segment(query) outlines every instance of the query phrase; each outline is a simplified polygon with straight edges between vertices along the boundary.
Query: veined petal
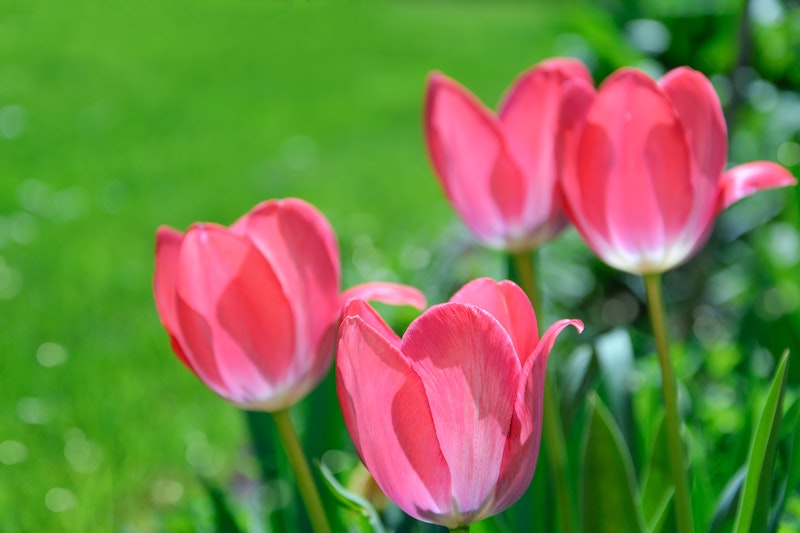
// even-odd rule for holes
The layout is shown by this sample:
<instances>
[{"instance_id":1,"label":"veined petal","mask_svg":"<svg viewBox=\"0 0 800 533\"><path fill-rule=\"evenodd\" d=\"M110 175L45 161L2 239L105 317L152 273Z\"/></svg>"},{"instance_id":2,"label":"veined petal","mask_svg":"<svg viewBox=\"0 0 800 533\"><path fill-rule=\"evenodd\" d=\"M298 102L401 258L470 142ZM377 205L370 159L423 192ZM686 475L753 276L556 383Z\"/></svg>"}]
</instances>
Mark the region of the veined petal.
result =
<instances>
[{"instance_id":1,"label":"veined petal","mask_svg":"<svg viewBox=\"0 0 800 533\"><path fill-rule=\"evenodd\" d=\"M489 313L473 306L449 303L431 307L411 324L401 342L401 350L411 363L424 385L441 450L448 465L452 480L452 497L455 507L463 517L482 513L493 497L493 489L498 479L515 399L520 377L520 365L509 335Z\"/></svg>"},{"instance_id":2,"label":"veined petal","mask_svg":"<svg viewBox=\"0 0 800 533\"><path fill-rule=\"evenodd\" d=\"M471 93L453 80L439 73L432 73L428 80L425 108L425 131L428 150L433 166L446 194L465 223L479 239L496 246L502 245L509 225L517 222L522 213L523 178L515 162L510 159L499 122Z\"/></svg>"},{"instance_id":3,"label":"veined petal","mask_svg":"<svg viewBox=\"0 0 800 533\"><path fill-rule=\"evenodd\" d=\"M577 172L580 181L584 212L593 225L605 217L612 246L621 257L605 258L612 266L631 272L640 272L662 261L668 240L680 234L686 223L692 208L691 160L685 133L671 103L651 79L641 72L631 69L621 69L606 80L588 112L578 152ZM605 198L605 201L588 201L592 198Z\"/></svg>"},{"instance_id":4,"label":"veined petal","mask_svg":"<svg viewBox=\"0 0 800 533\"><path fill-rule=\"evenodd\" d=\"M523 291L515 284L508 280L497 282L489 278L480 278L467 283L451 298L450 302L474 305L488 312L497 319L509 334L522 364L533 351L538 341L538 328L536 318L530 301Z\"/></svg>"},{"instance_id":5,"label":"veined petal","mask_svg":"<svg viewBox=\"0 0 800 533\"><path fill-rule=\"evenodd\" d=\"M399 346L400 338L394 331L366 301L358 299L349 299L343 310L342 318L358 317L368 325L378 334L384 338L388 343L394 346Z\"/></svg>"},{"instance_id":6,"label":"veined petal","mask_svg":"<svg viewBox=\"0 0 800 533\"><path fill-rule=\"evenodd\" d=\"M369 282L357 285L346 290L340 295L340 301L343 306L350 300L355 298L365 300L377 301L383 303L393 305L406 305L421 309L426 308L426 300L424 295L416 288L405 285L387 282Z\"/></svg>"},{"instance_id":7,"label":"veined petal","mask_svg":"<svg viewBox=\"0 0 800 533\"><path fill-rule=\"evenodd\" d=\"M382 490L407 513L426 522L450 513L450 474L437 442L436 432L425 392L420 379L399 351L359 316L348 315L344 318L340 328L337 361L337 391L345 422L360 457Z\"/></svg>"},{"instance_id":8,"label":"veined petal","mask_svg":"<svg viewBox=\"0 0 800 533\"><path fill-rule=\"evenodd\" d=\"M178 266L177 287L178 300L177 315L184 337L187 356L203 379L217 392L235 403L246 404L260 401L275 394L274 388L281 386L292 363L294 329L288 303L274 274L266 262L249 241L231 234L224 228L211 225L195 225L185 235Z\"/></svg>"},{"instance_id":9,"label":"veined petal","mask_svg":"<svg viewBox=\"0 0 800 533\"><path fill-rule=\"evenodd\" d=\"M720 183L719 210L723 210L741 199L761 190L795 185L797 180L789 171L782 166L772 162L764 161L757 161L739 165L730 169L721 176Z\"/></svg>"},{"instance_id":10,"label":"veined petal","mask_svg":"<svg viewBox=\"0 0 800 533\"><path fill-rule=\"evenodd\" d=\"M546 364L555 341L558 336L566 327L571 326L575 327L579 333L583 333L584 325L581 320L573 319L564 319L556 322L550 326L542 336L522 370L522 374L524 382L525 398L524 404L531 410L541 399L541 391L536 385L536 375L534 371L540 364ZM533 426L527 423L532 418L528 417L522 417L523 425L521 433L521 439L523 440L527 438L533 430Z\"/></svg>"}]
</instances>

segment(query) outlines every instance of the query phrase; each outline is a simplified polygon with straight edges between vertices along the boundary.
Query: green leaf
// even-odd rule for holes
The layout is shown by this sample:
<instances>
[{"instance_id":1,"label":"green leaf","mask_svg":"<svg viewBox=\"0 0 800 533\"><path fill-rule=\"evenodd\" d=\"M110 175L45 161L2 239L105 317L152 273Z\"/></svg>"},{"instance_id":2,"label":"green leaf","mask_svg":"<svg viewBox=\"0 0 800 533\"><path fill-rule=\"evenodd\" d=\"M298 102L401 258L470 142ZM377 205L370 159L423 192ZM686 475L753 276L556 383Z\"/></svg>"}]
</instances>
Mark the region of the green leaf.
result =
<instances>
[{"instance_id":1,"label":"green leaf","mask_svg":"<svg viewBox=\"0 0 800 533\"><path fill-rule=\"evenodd\" d=\"M360 516L366 519L370 528L373 533L386 533L378 513L372 505L364 498L348 490L342 485L338 481L328 467L320 461L316 461L317 466L327 487L338 503L343 507L356 513Z\"/></svg>"},{"instance_id":2,"label":"green leaf","mask_svg":"<svg viewBox=\"0 0 800 533\"><path fill-rule=\"evenodd\" d=\"M649 530L654 533L660 531L666 518L672 496L674 492L670 470L665 422L663 413L659 418L652 441L652 448L647 465L642 477L642 511Z\"/></svg>"},{"instance_id":3,"label":"green leaf","mask_svg":"<svg viewBox=\"0 0 800 533\"><path fill-rule=\"evenodd\" d=\"M733 476L724 487L717 504L708 530L709 533L718 533L725 530L725 523L730 527L730 518L733 516L740 493L746 474L746 470L743 465Z\"/></svg>"},{"instance_id":4,"label":"green leaf","mask_svg":"<svg viewBox=\"0 0 800 533\"><path fill-rule=\"evenodd\" d=\"M788 495L800 483L800 432L797 427L800 423L800 396L792 404L785 414L781 425L780 440L783 444L786 456L785 467L778 502L772 516L769 532L776 531L785 507Z\"/></svg>"},{"instance_id":5,"label":"green leaf","mask_svg":"<svg viewBox=\"0 0 800 533\"><path fill-rule=\"evenodd\" d=\"M782 355L754 432L747 461L747 472L742 490L741 499L734 526L733 533L760 532L766 531L769 514L770 496L776 447L781 423L783 398L785 393L786 373L788 362L788 349Z\"/></svg>"},{"instance_id":6,"label":"green leaf","mask_svg":"<svg viewBox=\"0 0 800 533\"><path fill-rule=\"evenodd\" d=\"M211 502L213 510L216 527L216 533L243 533L243 530L239 528L229 507L225 495L218 487L214 485L208 480L201 478L201 481Z\"/></svg>"},{"instance_id":7,"label":"green leaf","mask_svg":"<svg viewBox=\"0 0 800 533\"><path fill-rule=\"evenodd\" d=\"M639 503L638 489L635 479L632 461L620 431L611 414L596 395L590 395L589 400L589 413L587 418L583 448L580 498L582 530L597 533L615 533L623 531L633 533L646 531Z\"/></svg>"}]
</instances>

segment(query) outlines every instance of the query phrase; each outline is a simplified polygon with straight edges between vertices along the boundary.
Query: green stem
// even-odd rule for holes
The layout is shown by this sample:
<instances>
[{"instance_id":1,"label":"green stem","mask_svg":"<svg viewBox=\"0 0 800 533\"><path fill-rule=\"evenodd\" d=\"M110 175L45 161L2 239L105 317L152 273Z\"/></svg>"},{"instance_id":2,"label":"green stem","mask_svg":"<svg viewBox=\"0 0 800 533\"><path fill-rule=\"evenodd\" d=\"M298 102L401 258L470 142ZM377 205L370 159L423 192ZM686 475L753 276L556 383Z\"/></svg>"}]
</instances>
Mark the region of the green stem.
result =
<instances>
[{"instance_id":1,"label":"green stem","mask_svg":"<svg viewBox=\"0 0 800 533\"><path fill-rule=\"evenodd\" d=\"M469 533L470 526L469 528L468 524L467 526L463 526L449 529L450 532L456 532L456 533L460 532Z\"/></svg>"},{"instance_id":2,"label":"green stem","mask_svg":"<svg viewBox=\"0 0 800 533\"><path fill-rule=\"evenodd\" d=\"M675 486L674 503L678 533L694 533L694 528L689 487L680 434L680 418L678 408L678 398L677 383L669 354L664 306L662 299L661 279L659 274L645 274L644 279L647 298L648 311L656 344L662 377L662 391L665 408L665 416L670 466L673 482Z\"/></svg>"},{"instance_id":3,"label":"green stem","mask_svg":"<svg viewBox=\"0 0 800 533\"><path fill-rule=\"evenodd\" d=\"M568 486L568 477L565 439L559 411L559 400L552 379L548 376L545 382L543 413L543 437L546 443L548 461L555 492L556 505L558 513L561 533L572 533L574 529L572 506ZM538 299L538 294L535 278L535 272L533 252L521 252L512 254L513 265L521 287L528 296L539 320L543 314Z\"/></svg>"},{"instance_id":4,"label":"green stem","mask_svg":"<svg viewBox=\"0 0 800 533\"><path fill-rule=\"evenodd\" d=\"M304 454L290 417L288 409L283 409L272 413L278 432L281 441L288 457L290 465L294 473L300 494L305 504L313 530L317 533L330 533L331 529L329 525L307 461Z\"/></svg>"}]
</instances>

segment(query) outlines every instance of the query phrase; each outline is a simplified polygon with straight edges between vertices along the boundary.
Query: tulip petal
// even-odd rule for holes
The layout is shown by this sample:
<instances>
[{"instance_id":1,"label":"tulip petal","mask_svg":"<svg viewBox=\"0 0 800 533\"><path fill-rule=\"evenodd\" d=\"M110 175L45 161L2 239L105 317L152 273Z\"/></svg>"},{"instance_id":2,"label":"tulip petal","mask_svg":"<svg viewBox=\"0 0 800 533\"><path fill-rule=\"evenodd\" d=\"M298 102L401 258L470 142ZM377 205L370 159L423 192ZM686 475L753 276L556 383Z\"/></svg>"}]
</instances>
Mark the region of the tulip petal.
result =
<instances>
[{"instance_id":1,"label":"tulip petal","mask_svg":"<svg viewBox=\"0 0 800 533\"><path fill-rule=\"evenodd\" d=\"M725 209L734 203L761 190L795 185L797 180L789 171L782 166L772 162L764 161L757 161L736 166L724 173L720 179L720 188L719 211Z\"/></svg>"},{"instance_id":2,"label":"tulip petal","mask_svg":"<svg viewBox=\"0 0 800 533\"><path fill-rule=\"evenodd\" d=\"M497 282L489 278L480 278L471 281L462 287L450 300L450 302L474 305L488 312L497 319L509 334L522 365L533 351L538 341L538 328L536 318L530 301L523 291L515 284L508 280Z\"/></svg>"},{"instance_id":3,"label":"tulip petal","mask_svg":"<svg viewBox=\"0 0 800 533\"><path fill-rule=\"evenodd\" d=\"M350 299L343 310L342 319L357 316L386 340L386 341L394 346L399 347L400 342L400 338L394 331L372 307L366 301L358 299Z\"/></svg>"},{"instance_id":4,"label":"tulip petal","mask_svg":"<svg viewBox=\"0 0 800 533\"><path fill-rule=\"evenodd\" d=\"M619 257L604 257L612 266L634 272L645 271L663 261L667 243L681 233L692 209L691 159L685 133L671 103L653 81L643 73L632 69L621 69L606 80L588 112L577 156L577 172L584 201L582 207L588 220L597 227L605 219L613 249Z\"/></svg>"},{"instance_id":5,"label":"tulip petal","mask_svg":"<svg viewBox=\"0 0 800 533\"><path fill-rule=\"evenodd\" d=\"M333 231L326 219L316 208L301 200L289 198L282 200L271 200L258 205L231 229L236 233L242 234L252 241L267 260L278 279L289 302L296 329L296 362L298 366L309 367L319 354L332 354L334 347L327 332L335 326L340 308L338 298L340 278L339 254ZM326 356L325 369L330 361L330 357Z\"/></svg>"},{"instance_id":6,"label":"tulip petal","mask_svg":"<svg viewBox=\"0 0 800 533\"><path fill-rule=\"evenodd\" d=\"M523 210L523 178L515 162L511 161L499 122L472 94L456 82L438 72L429 76L425 108L425 132L429 154L434 168L447 196L465 223L477 237L493 246L502 246L509 225L517 224Z\"/></svg>"},{"instance_id":7,"label":"tulip petal","mask_svg":"<svg viewBox=\"0 0 800 533\"><path fill-rule=\"evenodd\" d=\"M533 228L557 217L551 228L552 236L566 225L566 217L555 215L562 209L557 186L558 174L556 164L555 142L559 121L559 111L567 81L576 78L591 84L591 76L582 62L573 59L559 58L545 61L524 73L516 80L500 106L499 117L503 125L509 150L524 176L523 191L526 225Z\"/></svg>"},{"instance_id":8,"label":"tulip petal","mask_svg":"<svg viewBox=\"0 0 800 533\"><path fill-rule=\"evenodd\" d=\"M421 309L426 308L426 300L424 295L417 289L409 286L387 282L367 282L353 287L346 290L341 294L339 299L342 305L346 304L350 299L358 299L376 301L386 304L393 305L406 305Z\"/></svg>"},{"instance_id":9,"label":"tulip petal","mask_svg":"<svg viewBox=\"0 0 800 533\"><path fill-rule=\"evenodd\" d=\"M279 393L292 363L294 330L288 302L274 273L252 244L222 228L211 225L197 225L190 228L184 239L178 264L177 291L178 297L177 316L187 349L187 355L205 382L220 394L237 403L244 404L256 402Z\"/></svg>"},{"instance_id":10,"label":"tulip petal","mask_svg":"<svg viewBox=\"0 0 800 533\"><path fill-rule=\"evenodd\" d=\"M191 370L196 373L189 360L185 354L179 339L179 332L176 311L176 293L175 288L176 270L183 234L169 227L163 226L158 228L156 235L155 267L154 272L153 286L155 303L159 317L170 338L171 347L179 360Z\"/></svg>"},{"instance_id":11,"label":"tulip petal","mask_svg":"<svg viewBox=\"0 0 800 533\"><path fill-rule=\"evenodd\" d=\"M360 457L382 490L408 514L422 520L431 521L435 516L450 514L450 477L446 463L438 446L436 432L425 392L419 378L398 350L359 316L350 315L343 319L340 329L336 369L337 379L337 391L345 422Z\"/></svg>"},{"instance_id":12,"label":"tulip petal","mask_svg":"<svg viewBox=\"0 0 800 533\"><path fill-rule=\"evenodd\" d=\"M480 514L491 501L494 487L498 479L520 376L520 365L509 335L489 313L476 307L453 303L448 303L432 307L411 324L401 342L401 350L422 380L433 417L439 444L452 476L452 496L454 505L462 515Z\"/></svg>"},{"instance_id":13,"label":"tulip petal","mask_svg":"<svg viewBox=\"0 0 800 533\"><path fill-rule=\"evenodd\" d=\"M686 133L691 154L700 172L699 178L706 182L695 184L696 193L711 189L716 189L716 183L725 166L727 155L727 128L718 96L710 82L703 74L688 67L681 67L669 71L658 83L675 108Z\"/></svg>"}]
</instances>

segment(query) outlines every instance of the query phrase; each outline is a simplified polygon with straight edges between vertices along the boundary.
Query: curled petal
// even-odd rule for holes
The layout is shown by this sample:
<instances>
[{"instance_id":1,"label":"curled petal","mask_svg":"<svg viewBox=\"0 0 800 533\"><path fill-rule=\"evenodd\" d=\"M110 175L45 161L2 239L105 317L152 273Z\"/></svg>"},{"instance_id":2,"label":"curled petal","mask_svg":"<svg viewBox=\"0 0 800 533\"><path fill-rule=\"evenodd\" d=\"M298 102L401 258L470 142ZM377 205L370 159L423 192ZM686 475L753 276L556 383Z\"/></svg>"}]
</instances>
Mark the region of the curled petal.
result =
<instances>
[{"instance_id":1,"label":"curled petal","mask_svg":"<svg viewBox=\"0 0 800 533\"><path fill-rule=\"evenodd\" d=\"M436 431L423 385L401 353L378 332L358 316L351 315L343 319L340 329L337 362L337 391L345 422L360 457L383 491L406 512L418 519L430 521L433 517L450 513L450 476L447 465L437 444Z\"/></svg>"},{"instance_id":2,"label":"curled petal","mask_svg":"<svg viewBox=\"0 0 800 533\"><path fill-rule=\"evenodd\" d=\"M720 180L720 187L719 210L723 210L736 202L761 190L795 185L797 180L791 173L782 166L772 162L764 161L757 161L736 166L724 173Z\"/></svg>"},{"instance_id":3,"label":"curled petal","mask_svg":"<svg viewBox=\"0 0 800 533\"><path fill-rule=\"evenodd\" d=\"M340 304L345 305L350 299L358 299L374 301L392 305L406 305L421 309L426 308L426 300L424 295L417 289L409 286L387 282L369 282L354 286L344 291L339 298Z\"/></svg>"}]
</instances>

